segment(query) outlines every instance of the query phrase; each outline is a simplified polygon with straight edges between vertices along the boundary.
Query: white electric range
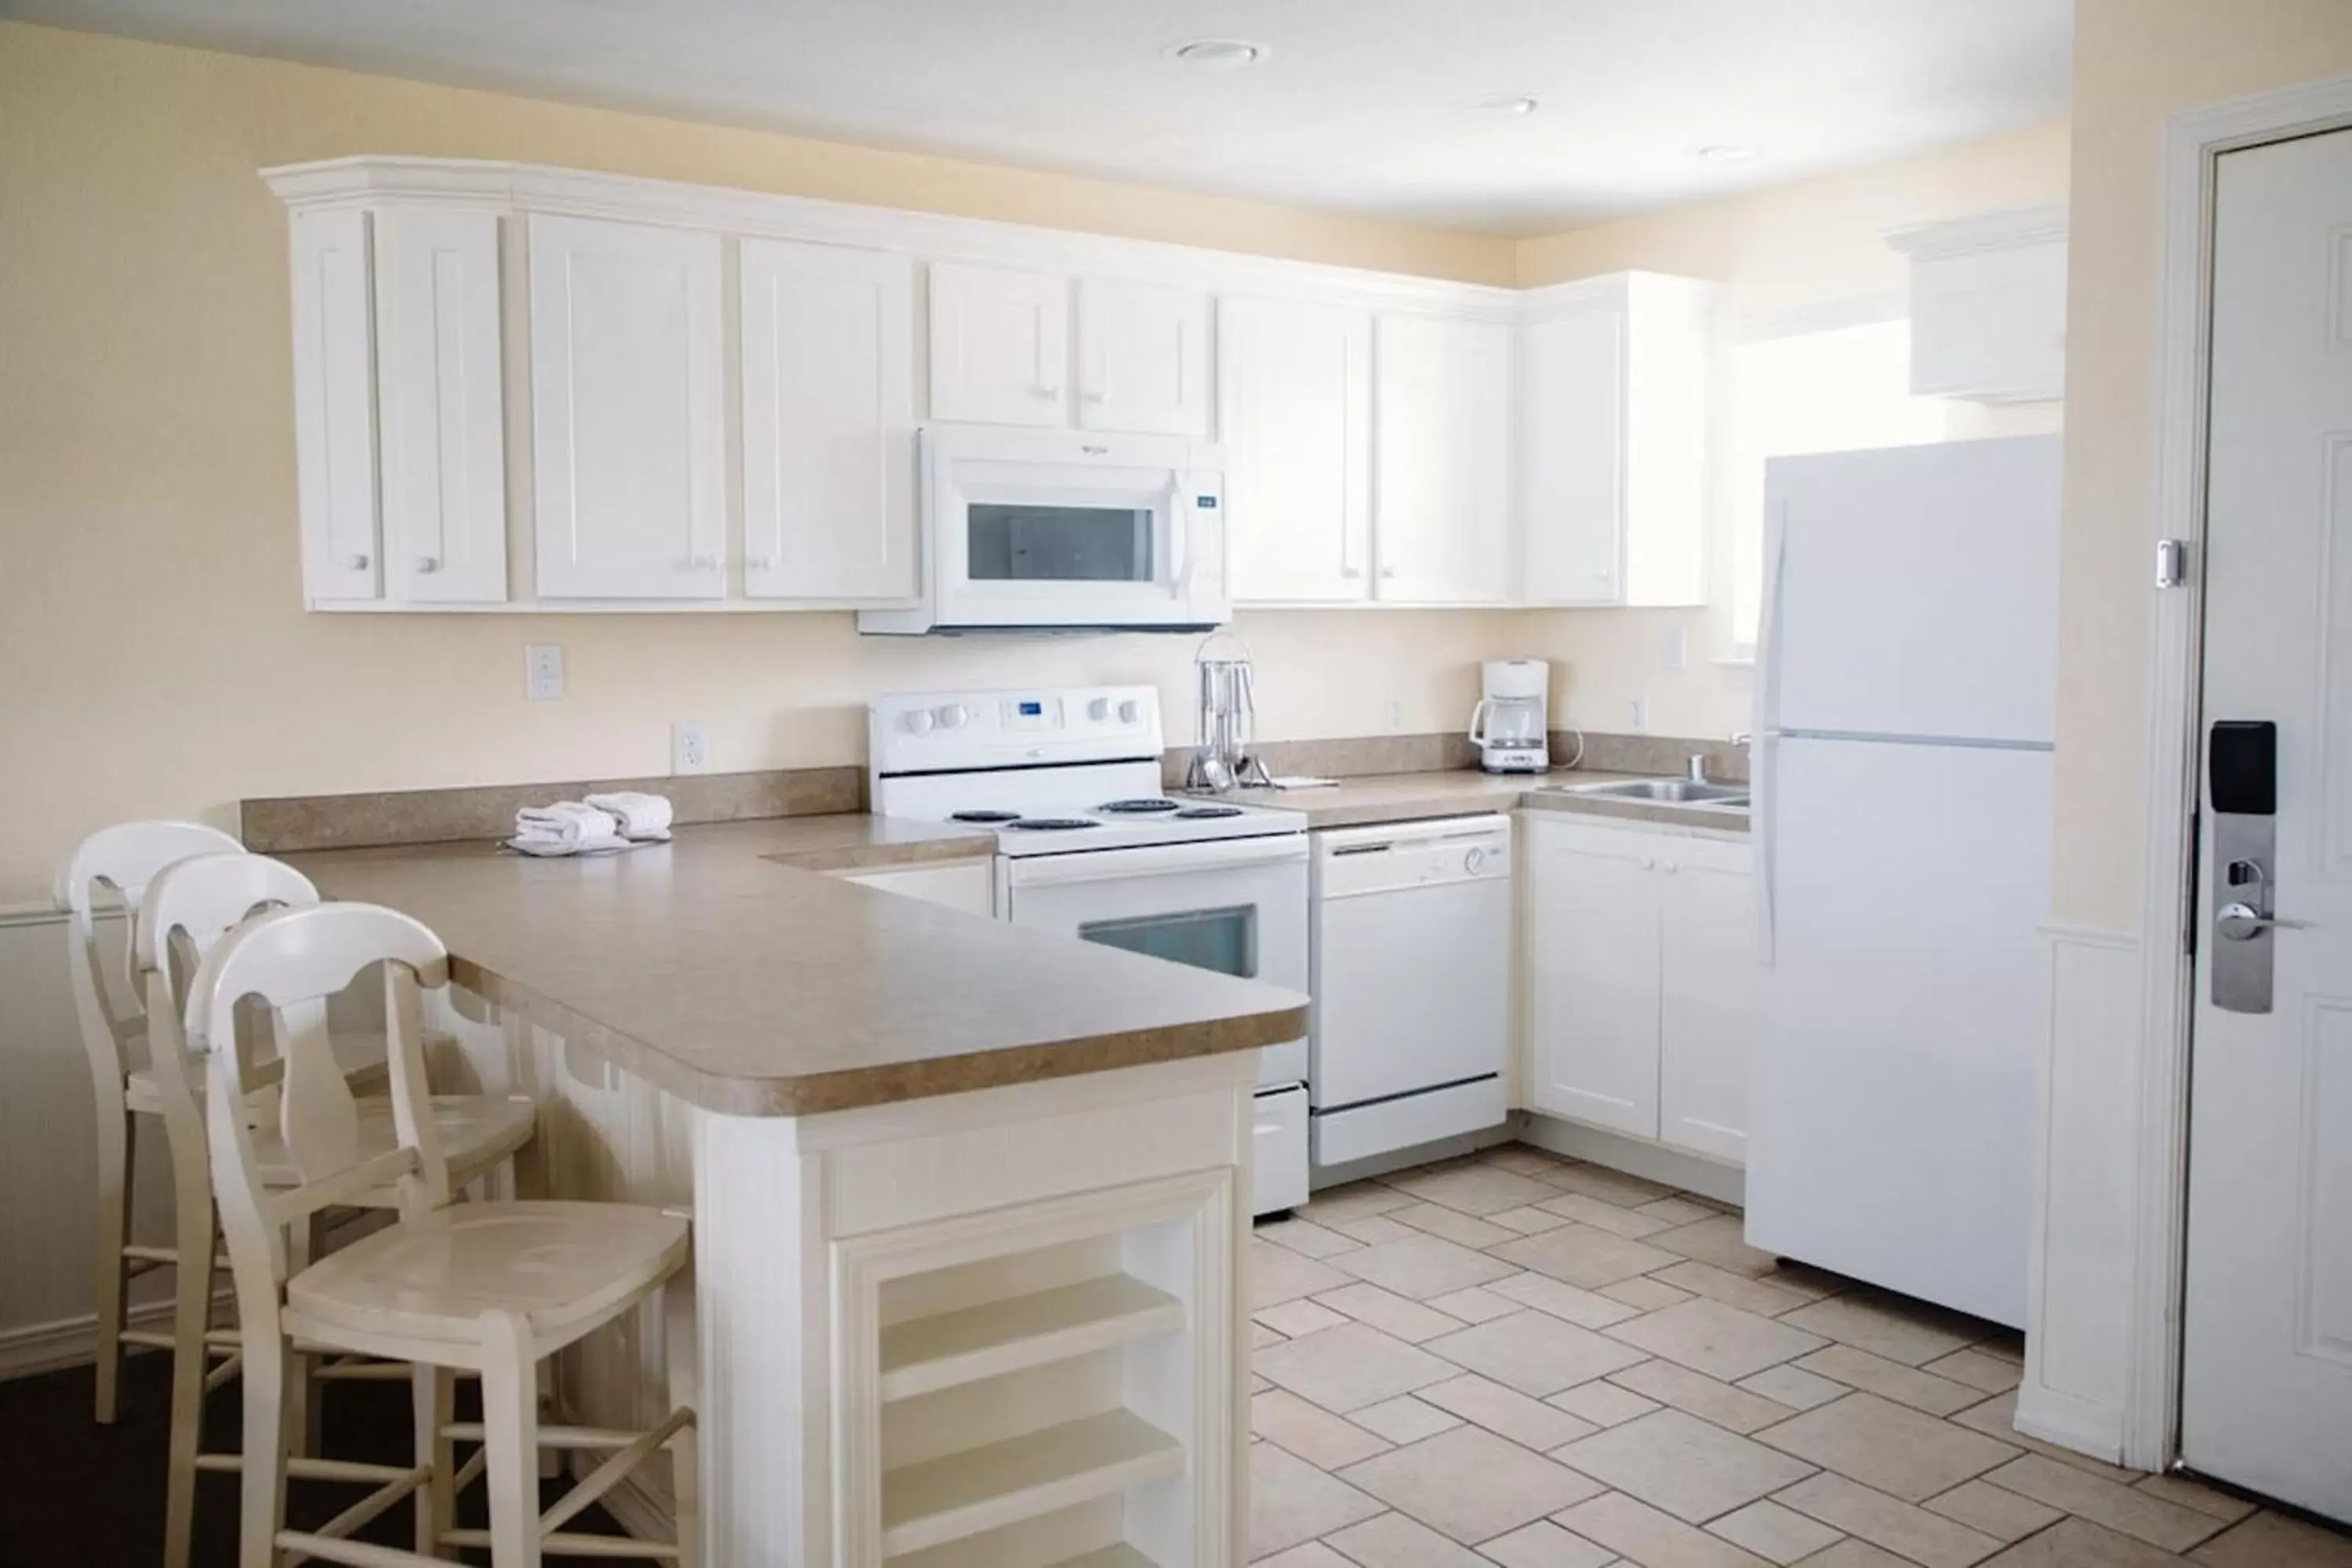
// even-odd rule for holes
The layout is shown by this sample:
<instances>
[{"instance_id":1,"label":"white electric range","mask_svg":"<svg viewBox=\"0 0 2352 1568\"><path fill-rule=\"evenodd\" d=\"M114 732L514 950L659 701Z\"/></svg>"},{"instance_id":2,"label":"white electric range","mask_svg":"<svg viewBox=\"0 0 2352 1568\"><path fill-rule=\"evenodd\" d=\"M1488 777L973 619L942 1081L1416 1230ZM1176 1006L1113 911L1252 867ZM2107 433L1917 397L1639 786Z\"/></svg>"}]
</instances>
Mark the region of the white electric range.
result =
<instances>
[{"instance_id":1,"label":"white electric range","mask_svg":"<svg viewBox=\"0 0 2352 1568\"><path fill-rule=\"evenodd\" d=\"M891 695L869 703L869 800L877 815L989 826L996 835L996 913L1013 922L1307 993L1309 987L1308 928L1309 866L1306 818L1297 812L1171 797L1161 788L1162 731L1157 689L1134 686ZM1262 1051L1254 1159L1256 1213L1289 1208L1307 1200L1307 1046L1305 1038Z\"/></svg>"}]
</instances>

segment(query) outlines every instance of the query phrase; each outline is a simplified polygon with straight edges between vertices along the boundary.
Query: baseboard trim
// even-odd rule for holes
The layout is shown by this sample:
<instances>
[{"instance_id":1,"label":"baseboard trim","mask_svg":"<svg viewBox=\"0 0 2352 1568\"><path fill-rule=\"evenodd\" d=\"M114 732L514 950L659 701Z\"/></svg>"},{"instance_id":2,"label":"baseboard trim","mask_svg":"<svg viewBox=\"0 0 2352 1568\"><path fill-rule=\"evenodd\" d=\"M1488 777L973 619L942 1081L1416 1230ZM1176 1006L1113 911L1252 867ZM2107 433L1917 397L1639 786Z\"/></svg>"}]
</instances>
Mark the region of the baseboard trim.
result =
<instances>
[{"instance_id":1,"label":"baseboard trim","mask_svg":"<svg viewBox=\"0 0 2352 1568\"><path fill-rule=\"evenodd\" d=\"M1611 1131L1532 1111L1521 1111L1516 1133L1519 1140L1547 1152L1599 1164L1732 1205L1744 1205L1744 1169Z\"/></svg>"},{"instance_id":2,"label":"baseboard trim","mask_svg":"<svg viewBox=\"0 0 2352 1568\"><path fill-rule=\"evenodd\" d=\"M2017 1430L2026 1436L2113 1464L2123 1464L2123 1408L2040 1387L2030 1379L2020 1385L2014 1423Z\"/></svg>"},{"instance_id":3,"label":"baseboard trim","mask_svg":"<svg viewBox=\"0 0 2352 1568\"><path fill-rule=\"evenodd\" d=\"M95 1362L97 1325L95 1313L0 1331L0 1381L30 1376ZM126 1313L126 1327L146 1330L169 1328L174 1303L166 1300L134 1306ZM215 1297L215 1306L234 1303L233 1293L225 1290ZM137 1353L146 1347L126 1347L126 1353Z\"/></svg>"}]
</instances>

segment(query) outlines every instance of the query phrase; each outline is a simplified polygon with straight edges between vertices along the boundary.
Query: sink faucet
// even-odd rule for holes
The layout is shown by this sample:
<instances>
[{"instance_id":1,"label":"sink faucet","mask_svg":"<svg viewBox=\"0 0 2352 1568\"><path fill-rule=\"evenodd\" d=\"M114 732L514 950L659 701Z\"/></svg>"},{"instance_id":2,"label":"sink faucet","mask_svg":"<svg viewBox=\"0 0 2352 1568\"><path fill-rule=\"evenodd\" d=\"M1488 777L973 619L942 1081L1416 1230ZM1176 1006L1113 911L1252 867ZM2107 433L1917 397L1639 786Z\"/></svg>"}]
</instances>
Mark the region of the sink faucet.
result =
<instances>
[{"instance_id":1,"label":"sink faucet","mask_svg":"<svg viewBox=\"0 0 2352 1568\"><path fill-rule=\"evenodd\" d=\"M1689 754L1686 766L1686 782L1703 784L1708 782L1707 773L1707 757L1704 752Z\"/></svg>"}]
</instances>

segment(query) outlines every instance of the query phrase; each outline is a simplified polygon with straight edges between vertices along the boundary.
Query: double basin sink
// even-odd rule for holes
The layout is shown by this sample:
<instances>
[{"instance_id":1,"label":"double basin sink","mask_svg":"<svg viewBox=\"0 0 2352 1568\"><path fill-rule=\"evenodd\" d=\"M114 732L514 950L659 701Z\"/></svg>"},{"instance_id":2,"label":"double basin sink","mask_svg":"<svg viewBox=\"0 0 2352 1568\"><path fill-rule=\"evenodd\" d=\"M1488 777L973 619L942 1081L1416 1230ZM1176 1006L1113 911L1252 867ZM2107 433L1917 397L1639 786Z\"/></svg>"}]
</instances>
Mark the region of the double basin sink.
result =
<instances>
[{"instance_id":1,"label":"double basin sink","mask_svg":"<svg viewBox=\"0 0 2352 1568\"><path fill-rule=\"evenodd\" d=\"M1671 805L1742 814L1749 809L1750 798L1748 785L1676 780L1639 780L1585 785L1561 784L1545 786L1547 792L1580 795L1590 797Z\"/></svg>"}]
</instances>

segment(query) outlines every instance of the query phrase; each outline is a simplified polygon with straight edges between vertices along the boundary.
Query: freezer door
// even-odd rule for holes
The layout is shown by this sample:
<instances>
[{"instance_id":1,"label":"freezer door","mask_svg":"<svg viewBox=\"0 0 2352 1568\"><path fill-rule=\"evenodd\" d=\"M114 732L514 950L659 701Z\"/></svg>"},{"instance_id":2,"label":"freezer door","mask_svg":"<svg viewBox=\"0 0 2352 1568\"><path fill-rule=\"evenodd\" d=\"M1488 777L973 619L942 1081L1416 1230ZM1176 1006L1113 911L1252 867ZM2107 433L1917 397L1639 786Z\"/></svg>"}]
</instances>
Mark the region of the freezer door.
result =
<instances>
[{"instance_id":1,"label":"freezer door","mask_svg":"<svg viewBox=\"0 0 2352 1568\"><path fill-rule=\"evenodd\" d=\"M1766 587L1758 729L1770 731L1990 739L2047 743L2054 731L2061 439L2042 437L1773 459L1768 466Z\"/></svg>"},{"instance_id":2,"label":"freezer door","mask_svg":"<svg viewBox=\"0 0 2352 1568\"><path fill-rule=\"evenodd\" d=\"M1747 1235L1750 1245L2007 1324L2023 1326L2043 971L2038 932L2049 899L2052 758L2049 752L1782 739L1777 748L1769 835L1774 965L1765 972L1747 1176Z\"/></svg>"}]
</instances>

